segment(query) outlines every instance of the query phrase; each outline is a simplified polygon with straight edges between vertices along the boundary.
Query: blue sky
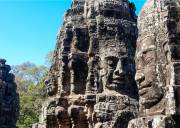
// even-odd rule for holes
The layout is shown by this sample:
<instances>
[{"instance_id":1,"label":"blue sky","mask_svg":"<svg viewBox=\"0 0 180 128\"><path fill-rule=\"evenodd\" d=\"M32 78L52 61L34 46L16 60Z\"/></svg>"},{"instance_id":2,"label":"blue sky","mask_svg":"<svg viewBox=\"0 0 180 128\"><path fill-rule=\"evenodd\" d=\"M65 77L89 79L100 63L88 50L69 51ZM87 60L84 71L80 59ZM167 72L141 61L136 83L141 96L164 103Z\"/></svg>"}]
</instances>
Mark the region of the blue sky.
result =
<instances>
[{"instance_id":1,"label":"blue sky","mask_svg":"<svg viewBox=\"0 0 180 128\"><path fill-rule=\"evenodd\" d=\"M56 41L56 37L58 30L62 23L63 16L65 12L70 6L72 0L0 0L0 58L4 58L7 59L7 63L11 65L17 65L27 61L40 65L40 64L44 64L45 57L48 52L54 49ZM137 7L137 14L143 5L145 0L130 0L134 1Z\"/></svg>"}]
</instances>

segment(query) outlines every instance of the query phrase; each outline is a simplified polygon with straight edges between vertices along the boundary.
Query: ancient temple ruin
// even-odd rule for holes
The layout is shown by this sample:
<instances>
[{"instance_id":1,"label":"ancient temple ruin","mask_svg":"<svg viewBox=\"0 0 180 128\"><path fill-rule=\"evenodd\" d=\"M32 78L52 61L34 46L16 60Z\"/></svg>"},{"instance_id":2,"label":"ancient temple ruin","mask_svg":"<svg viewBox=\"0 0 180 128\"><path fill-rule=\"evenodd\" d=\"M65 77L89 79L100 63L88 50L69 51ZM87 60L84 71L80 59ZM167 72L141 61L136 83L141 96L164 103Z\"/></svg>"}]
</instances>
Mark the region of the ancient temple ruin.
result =
<instances>
[{"instance_id":1,"label":"ancient temple ruin","mask_svg":"<svg viewBox=\"0 0 180 128\"><path fill-rule=\"evenodd\" d=\"M179 87L180 81L179 70L180 50L179 46L180 38L180 3L176 0L148 0L141 12L139 16L137 25L137 17L135 14L136 6L127 0L73 0L71 7L65 14L63 25L58 35L56 47L54 53L54 60L46 80L47 90L49 97L43 105L39 123L33 125L33 128L179 128L180 112L179 108L180 100L180 91Z\"/></svg>"},{"instance_id":2,"label":"ancient temple ruin","mask_svg":"<svg viewBox=\"0 0 180 128\"><path fill-rule=\"evenodd\" d=\"M11 69L9 65L6 65L6 60L2 59L0 59L0 128L16 128L16 124L19 114L19 96L16 91L16 89L15 76L11 73L9 73Z\"/></svg>"},{"instance_id":3,"label":"ancient temple ruin","mask_svg":"<svg viewBox=\"0 0 180 128\"><path fill-rule=\"evenodd\" d=\"M128 128L180 128L180 107L179 109L180 101L180 66L180 17L180 1L176 0L158 0L160 1L152 0L148 0L141 11L139 15L138 22L139 35L138 36L136 54L135 61L136 59L136 79L138 87L139 93L139 108L138 117L130 122Z\"/></svg>"}]
</instances>

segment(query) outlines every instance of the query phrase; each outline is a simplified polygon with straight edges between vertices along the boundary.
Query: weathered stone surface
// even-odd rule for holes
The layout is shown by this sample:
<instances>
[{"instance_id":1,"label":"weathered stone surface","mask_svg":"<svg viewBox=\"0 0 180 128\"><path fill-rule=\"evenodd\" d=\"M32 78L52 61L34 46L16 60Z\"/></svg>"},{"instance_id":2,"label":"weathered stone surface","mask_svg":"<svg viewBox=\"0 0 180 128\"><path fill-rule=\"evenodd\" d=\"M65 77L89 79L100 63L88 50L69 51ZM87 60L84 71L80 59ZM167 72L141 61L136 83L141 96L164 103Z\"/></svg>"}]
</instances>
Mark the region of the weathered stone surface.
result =
<instances>
[{"instance_id":1,"label":"weathered stone surface","mask_svg":"<svg viewBox=\"0 0 180 128\"><path fill-rule=\"evenodd\" d=\"M54 63L51 68L48 77L46 81L48 93L50 97L43 107L42 117L39 124L35 124L33 128L57 128L61 127L70 128L70 127L77 128L101 128L99 127L105 128L109 127L114 128L126 128L130 120L136 117L138 108L138 94L135 79L134 81L135 69L135 64L134 59L137 35L137 29L135 11L135 5L127 0L73 0L72 5L65 15L64 20L64 24L60 30L54 55Z\"/></svg>"},{"instance_id":2,"label":"weathered stone surface","mask_svg":"<svg viewBox=\"0 0 180 128\"><path fill-rule=\"evenodd\" d=\"M15 76L11 73L9 73L11 69L9 65L6 65L6 60L2 59L0 59L0 128L16 128L16 122L18 118L19 112L19 96L16 91L16 86L17 88L15 81Z\"/></svg>"},{"instance_id":3,"label":"weathered stone surface","mask_svg":"<svg viewBox=\"0 0 180 128\"><path fill-rule=\"evenodd\" d=\"M170 117L162 115L157 115L159 116L151 116L143 117L136 119L130 121L128 128L179 128L177 127L176 126L176 125L172 117Z\"/></svg>"},{"instance_id":4,"label":"weathered stone surface","mask_svg":"<svg viewBox=\"0 0 180 128\"><path fill-rule=\"evenodd\" d=\"M179 128L180 112L180 57L179 52L180 38L180 5L179 1L173 0L148 0L141 12L138 19L138 31L135 10L135 5L127 0L73 0L71 8L67 12L64 19L64 23L59 33L56 48L54 54L54 62L50 70L46 81L49 98L43 106L41 119L39 124L35 124L32 128L59 128L63 127L68 128L146 128Z\"/></svg>"},{"instance_id":5,"label":"weathered stone surface","mask_svg":"<svg viewBox=\"0 0 180 128\"><path fill-rule=\"evenodd\" d=\"M138 116L140 117L132 120L129 124L129 128L179 128L178 120L180 120L179 109L179 99L180 93L179 82L179 46L178 27L180 15L180 6L178 1L174 0L158 0L160 1L152 0L148 0L146 3L139 16L138 21L139 34L137 42L136 57L135 56L136 64L136 79L138 87L139 93L139 104L140 106ZM176 114L176 118L172 117Z\"/></svg>"}]
</instances>

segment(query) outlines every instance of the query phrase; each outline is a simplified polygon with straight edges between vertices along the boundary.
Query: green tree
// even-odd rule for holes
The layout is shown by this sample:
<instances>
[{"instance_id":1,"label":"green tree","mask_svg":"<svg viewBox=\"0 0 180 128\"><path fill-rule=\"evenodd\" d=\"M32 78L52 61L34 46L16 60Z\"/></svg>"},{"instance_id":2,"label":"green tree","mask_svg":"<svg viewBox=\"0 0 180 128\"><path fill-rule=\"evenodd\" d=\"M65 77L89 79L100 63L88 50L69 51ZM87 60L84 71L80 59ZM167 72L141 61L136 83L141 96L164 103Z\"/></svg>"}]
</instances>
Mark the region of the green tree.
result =
<instances>
[{"instance_id":1,"label":"green tree","mask_svg":"<svg viewBox=\"0 0 180 128\"><path fill-rule=\"evenodd\" d=\"M39 122L38 121L38 120L41 110L42 104L46 97L45 85L44 83L45 77L47 73L48 69L46 66L42 65L38 66L32 63L28 62L15 66L12 67L12 72L15 74L16 78L17 88L20 95L20 114L19 119L17 123L17 128L31 128L33 123Z\"/></svg>"},{"instance_id":2,"label":"green tree","mask_svg":"<svg viewBox=\"0 0 180 128\"><path fill-rule=\"evenodd\" d=\"M45 63L48 67L52 65L53 61L54 52L52 51L48 52L48 53L45 58Z\"/></svg>"}]
</instances>

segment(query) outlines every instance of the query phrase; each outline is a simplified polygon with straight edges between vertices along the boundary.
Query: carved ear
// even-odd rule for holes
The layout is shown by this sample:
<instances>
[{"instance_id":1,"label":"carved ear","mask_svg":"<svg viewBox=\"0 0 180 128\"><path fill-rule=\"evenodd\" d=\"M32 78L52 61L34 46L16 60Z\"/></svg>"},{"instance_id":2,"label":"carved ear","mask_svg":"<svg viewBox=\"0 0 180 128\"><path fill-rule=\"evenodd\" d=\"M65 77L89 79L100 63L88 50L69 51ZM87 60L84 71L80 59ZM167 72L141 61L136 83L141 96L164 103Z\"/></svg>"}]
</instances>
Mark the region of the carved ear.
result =
<instances>
[{"instance_id":1,"label":"carved ear","mask_svg":"<svg viewBox=\"0 0 180 128\"><path fill-rule=\"evenodd\" d=\"M74 60L70 59L68 65L68 66L71 70L73 66L73 61Z\"/></svg>"},{"instance_id":2,"label":"carved ear","mask_svg":"<svg viewBox=\"0 0 180 128\"><path fill-rule=\"evenodd\" d=\"M103 68L102 60L99 56L98 58L99 68L99 70L102 70Z\"/></svg>"},{"instance_id":3,"label":"carved ear","mask_svg":"<svg viewBox=\"0 0 180 128\"><path fill-rule=\"evenodd\" d=\"M99 56L95 56L95 59L97 63L98 68L101 69L101 58Z\"/></svg>"}]
</instances>

